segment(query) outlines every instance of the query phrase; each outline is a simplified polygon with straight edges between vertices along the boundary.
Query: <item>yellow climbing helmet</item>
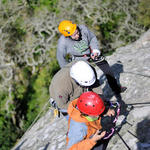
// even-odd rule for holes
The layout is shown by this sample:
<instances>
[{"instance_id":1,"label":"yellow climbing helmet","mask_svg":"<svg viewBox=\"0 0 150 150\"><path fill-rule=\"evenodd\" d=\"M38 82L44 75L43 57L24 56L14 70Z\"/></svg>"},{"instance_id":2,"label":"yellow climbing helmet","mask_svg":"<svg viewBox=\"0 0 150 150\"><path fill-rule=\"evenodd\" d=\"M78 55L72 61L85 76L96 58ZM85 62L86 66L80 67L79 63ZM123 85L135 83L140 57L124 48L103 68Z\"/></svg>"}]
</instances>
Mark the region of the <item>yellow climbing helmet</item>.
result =
<instances>
[{"instance_id":1,"label":"yellow climbing helmet","mask_svg":"<svg viewBox=\"0 0 150 150\"><path fill-rule=\"evenodd\" d=\"M77 27L77 25L72 23L73 22L66 20L62 20L64 21L60 22L58 29L60 33L64 35L65 36L71 36L75 31Z\"/></svg>"}]
</instances>

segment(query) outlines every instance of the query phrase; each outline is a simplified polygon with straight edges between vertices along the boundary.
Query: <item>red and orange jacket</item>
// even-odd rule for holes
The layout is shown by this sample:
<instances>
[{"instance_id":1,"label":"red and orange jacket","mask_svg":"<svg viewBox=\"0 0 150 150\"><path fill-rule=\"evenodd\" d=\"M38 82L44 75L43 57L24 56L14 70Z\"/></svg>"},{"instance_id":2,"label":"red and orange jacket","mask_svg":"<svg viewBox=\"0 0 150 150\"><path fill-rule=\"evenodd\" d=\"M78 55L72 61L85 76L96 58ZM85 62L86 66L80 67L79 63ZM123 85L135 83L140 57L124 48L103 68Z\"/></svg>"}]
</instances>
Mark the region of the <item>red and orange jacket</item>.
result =
<instances>
[{"instance_id":1,"label":"red and orange jacket","mask_svg":"<svg viewBox=\"0 0 150 150\"><path fill-rule=\"evenodd\" d=\"M91 150L95 145L97 143L90 138L96 133L96 131L101 129L102 128L100 124L101 117L98 120L90 122L86 118L82 116L80 112L77 108L76 106L77 104L77 100L79 99L75 99L69 104L68 111L69 116L68 125L67 143L67 149L70 150Z\"/></svg>"}]
</instances>

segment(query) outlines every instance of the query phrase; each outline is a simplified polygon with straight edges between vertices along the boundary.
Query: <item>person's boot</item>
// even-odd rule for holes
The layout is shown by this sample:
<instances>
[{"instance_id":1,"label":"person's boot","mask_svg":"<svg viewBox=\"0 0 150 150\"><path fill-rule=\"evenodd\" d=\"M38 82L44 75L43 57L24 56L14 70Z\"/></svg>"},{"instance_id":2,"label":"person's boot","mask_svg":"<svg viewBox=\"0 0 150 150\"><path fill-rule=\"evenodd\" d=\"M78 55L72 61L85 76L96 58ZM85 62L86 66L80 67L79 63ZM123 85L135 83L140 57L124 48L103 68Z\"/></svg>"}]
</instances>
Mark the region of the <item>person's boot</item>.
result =
<instances>
[{"instance_id":1,"label":"person's boot","mask_svg":"<svg viewBox=\"0 0 150 150\"><path fill-rule=\"evenodd\" d=\"M115 96L118 101L122 100L121 94L119 94L125 92L127 89L127 87L120 86L120 92L120 93L118 93L115 94Z\"/></svg>"},{"instance_id":2,"label":"person's boot","mask_svg":"<svg viewBox=\"0 0 150 150\"><path fill-rule=\"evenodd\" d=\"M120 89L120 93L122 93L126 91L127 89L127 87L123 86L121 86Z\"/></svg>"}]
</instances>

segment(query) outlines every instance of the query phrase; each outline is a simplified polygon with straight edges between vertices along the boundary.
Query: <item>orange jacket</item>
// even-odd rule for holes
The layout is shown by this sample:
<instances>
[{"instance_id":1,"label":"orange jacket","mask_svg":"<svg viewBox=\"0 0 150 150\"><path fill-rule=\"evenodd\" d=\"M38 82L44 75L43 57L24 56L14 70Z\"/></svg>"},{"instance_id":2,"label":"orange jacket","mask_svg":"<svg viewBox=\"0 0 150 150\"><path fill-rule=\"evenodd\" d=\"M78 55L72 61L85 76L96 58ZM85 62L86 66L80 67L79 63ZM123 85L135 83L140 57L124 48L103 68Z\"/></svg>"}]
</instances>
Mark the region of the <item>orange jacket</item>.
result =
<instances>
[{"instance_id":1,"label":"orange jacket","mask_svg":"<svg viewBox=\"0 0 150 150\"><path fill-rule=\"evenodd\" d=\"M96 142L89 138L96 133L96 131L102 128L100 124L101 117L98 120L90 122L86 118L82 116L80 112L76 107L77 101L79 99L75 99L69 104L68 111L69 117L68 126L67 143L67 148L70 150L90 150L95 146Z\"/></svg>"}]
</instances>

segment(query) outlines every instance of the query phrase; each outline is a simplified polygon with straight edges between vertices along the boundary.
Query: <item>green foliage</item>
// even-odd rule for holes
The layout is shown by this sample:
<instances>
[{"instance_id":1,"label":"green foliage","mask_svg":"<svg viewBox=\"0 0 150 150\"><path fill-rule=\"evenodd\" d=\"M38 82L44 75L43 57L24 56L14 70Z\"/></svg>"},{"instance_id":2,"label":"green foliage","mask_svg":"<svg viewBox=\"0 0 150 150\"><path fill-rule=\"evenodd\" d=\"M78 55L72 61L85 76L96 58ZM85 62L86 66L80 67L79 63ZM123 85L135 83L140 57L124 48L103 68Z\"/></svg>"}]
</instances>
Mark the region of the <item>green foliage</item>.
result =
<instances>
[{"instance_id":1,"label":"green foliage","mask_svg":"<svg viewBox=\"0 0 150 150\"><path fill-rule=\"evenodd\" d=\"M42 31L41 33L45 38L48 37L49 37L49 35L46 31Z\"/></svg>"},{"instance_id":2,"label":"green foliage","mask_svg":"<svg viewBox=\"0 0 150 150\"><path fill-rule=\"evenodd\" d=\"M104 39L109 40L111 40L111 33L112 33L116 32L119 26L119 23L127 16L123 13L117 13L115 14L116 13L112 14L111 15L112 20L102 24L100 24L100 30L102 34Z\"/></svg>"},{"instance_id":3,"label":"green foliage","mask_svg":"<svg viewBox=\"0 0 150 150\"><path fill-rule=\"evenodd\" d=\"M92 23L94 21L92 20L86 16L84 18L85 23L87 26L91 26Z\"/></svg>"},{"instance_id":4,"label":"green foliage","mask_svg":"<svg viewBox=\"0 0 150 150\"><path fill-rule=\"evenodd\" d=\"M48 102L49 96L49 88L50 82L55 73L58 71L59 67L58 63L57 62L55 58L53 61L51 61L49 65L47 65L40 67L39 71L37 75L33 77L32 78L30 82L30 86L28 95L26 95L27 100L28 98L27 107L28 107L27 112L27 120L25 122L24 126L24 130L26 130L31 124L42 109L44 105Z\"/></svg>"},{"instance_id":5,"label":"green foliage","mask_svg":"<svg viewBox=\"0 0 150 150\"><path fill-rule=\"evenodd\" d=\"M56 60L56 52L54 49L46 52L51 60L49 64L48 62L41 64L43 65L36 66L36 72L32 75L32 68L28 66L24 63L16 64L19 70L15 75L18 80L14 80L12 84L14 89L12 97L13 101L9 106L9 112L14 111L16 114L15 119L19 122L25 118L23 127L21 127L22 131L21 132L16 128L12 122L12 115L6 116L6 112L2 112L2 107L4 110L6 102L8 98L8 93L4 92L0 93L0 145L1 149L10 149L17 137L21 135L31 124L48 101L49 97L49 87L51 80L56 72L60 69L58 64ZM26 12L26 8L21 10L21 14L17 19L12 21L6 28L7 29L3 28L3 32L8 33L9 37L8 43L6 43L6 49L5 51L14 56L16 52L18 54L21 52L17 46L25 40L28 31L28 33L35 36L37 39L39 35L37 31L32 33L33 30L28 26L31 30L27 30L27 27L24 21L26 16L30 18L26 19L33 19L34 15L38 16L37 13L41 14L49 12L53 12L55 14L59 12L57 5L60 0L26 0L27 4L32 16L27 16ZM125 20L127 16L121 9L120 12L112 12L108 10L108 14L110 18L107 22L101 23L100 17L94 16L98 13L95 13L96 9L94 7L95 11L89 13L92 18L88 18L87 15L81 17L86 25L97 31L98 37L99 36L103 45L104 45L103 52L109 54L114 51L109 43L114 43L112 33L118 34L119 28L121 23ZM149 9L150 5L148 5L150 0L143 0L139 6L139 12L138 17L140 23L145 25L145 26L149 27L149 13L150 15ZM13 10L8 6L15 1L2 0L2 3L6 5L9 3L5 10L3 16L5 20L14 15L15 16L17 14L12 14ZM70 5L66 6L67 11L72 9L72 7L80 14L84 14L84 10L82 6L74 5L74 1L71 8ZM42 54L42 51L39 51L40 48L44 48L40 45L38 45L35 50L34 57L35 61L38 61ZM136 37L130 35L128 31L119 37L124 40L126 36L126 42L129 42ZM109 8L110 7L115 10L115 0L105 0L101 3L107 3ZM75 14L66 14L67 17L72 19L80 24L79 16ZM56 45L59 34L57 32L56 35L53 39L54 46ZM17 0L14 6L16 7L21 5L23 0ZM40 32L43 36L46 38L50 35L45 31ZM0 75L0 81L3 79ZM107 11L107 9L103 9L101 10ZM94 20L96 17L97 22ZM100 14L104 14L101 11ZM94 27L92 25L94 21ZM19 123L15 125L18 126ZM49 11L42 11L47 10ZM113 7L110 6L113 5Z\"/></svg>"},{"instance_id":6,"label":"green foliage","mask_svg":"<svg viewBox=\"0 0 150 150\"><path fill-rule=\"evenodd\" d=\"M45 8L47 8L49 11L57 13L59 12L57 8L58 0L28 0L27 3L28 1L29 8L33 10L35 12L39 11L40 9L40 11Z\"/></svg>"},{"instance_id":7,"label":"green foliage","mask_svg":"<svg viewBox=\"0 0 150 150\"><path fill-rule=\"evenodd\" d=\"M17 17L19 18L9 21L10 23L5 25L7 26L4 28L3 27L3 32L5 32L9 33L10 37L10 40L15 40L13 41L22 40L23 38L26 34L26 28L24 22L24 20L22 16ZM11 8L9 8L9 5L12 5L10 4L8 4L12 2L7 3L7 1L6 0L4 7L6 7L6 9L2 16L3 16L3 19L9 19L9 17L14 15L16 14L11 14L12 12Z\"/></svg>"},{"instance_id":8,"label":"green foliage","mask_svg":"<svg viewBox=\"0 0 150 150\"><path fill-rule=\"evenodd\" d=\"M18 0L18 4L20 5L23 4L23 0Z\"/></svg>"},{"instance_id":9,"label":"green foliage","mask_svg":"<svg viewBox=\"0 0 150 150\"><path fill-rule=\"evenodd\" d=\"M103 0L102 3L108 3L112 4L116 1L114 0Z\"/></svg>"},{"instance_id":10,"label":"green foliage","mask_svg":"<svg viewBox=\"0 0 150 150\"><path fill-rule=\"evenodd\" d=\"M32 68L28 66L24 66L26 67L23 67L23 71L22 71L24 79L25 79L29 80L31 75L32 75L31 70L32 72Z\"/></svg>"},{"instance_id":11,"label":"green foliage","mask_svg":"<svg viewBox=\"0 0 150 150\"><path fill-rule=\"evenodd\" d=\"M0 149L3 150L10 150L10 149L13 145L19 135L18 134L17 128L13 125L12 121L10 116L7 115L7 117L4 111L3 114L1 111L0 116Z\"/></svg>"},{"instance_id":12,"label":"green foliage","mask_svg":"<svg viewBox=\"0 0 150 150\"><path fill-rule=\"evenodd\" d=\"M5 109L5 105L8 97L8 93L4 91L1 91L0 96L0 114L1 112L1 111Z\"/></svg>"},{"instance_id":13,"label":"green foliage","mask_svg":"<svg viewBox=\"0 0 150 150\"><path fill-rule=\"evenodd\" d=\"M144 0L140 1L140 4L139 4L137 13L138 21L141 25L143 25L148 28L150 27L150 0Z\"/></svg>"},{"instance_id":14,"label":"green foliage","mask_svg":"<svg viewBox=\"0 0 150 150\"><path fill-rule=\"evenodd\" d=\"M15 54L21 52L18 50L21 50L17 48L17 46L19 43L19 42L24 40L25 38L26 33L26 29L23 24L24 22L22 18L20 17L18 18L13 22L9 23L11 24L5 28L4 32L10 33L9 34L9 40L5 45L5 52L10 55L13 56L15 56Z\"/></svg>"},{"instance_id":15,"label":"green foliage","mask_svg":"<svg viewBox=\"0 0 150 150\"><path fill-rule=\"evenodd\" d=\"M106 40L110 40L111 35L109 34L114 31L115 28L117 28L117 24L114 22L109 21L106 23L104 23L100 25L100 28L103 36Z\"/></svg>"},{"instance_id":16,"label":"green foliage","mask_svg":"<svg viewBox=\"0 0 150 150\"><path fill-rule=\"evenodd\" d=\"M3 79L1 75L0 76L0 84L3 80Z\"/></svg>"},{"instance_id":17,"label":"green foliage","mask_svg":"<svg viewBox=\"0 0 150 150\"><path fill-rule=\"evenodd\" d=\"M36 72L33 76L31 73L31 68L29 67L22 67L18 73L18 79L14 84L14 88L15 88L12 96L14 100L14 103L9 105L9 111L15 111L16 113L15 118L18 123L22 118L23 115L25 119L24 124L21 130L18 130L17 125L18 127L17 123L16 125L13 124L11 114L7 115L9 114L2 112L2 109L0 109L0 139L0 146L2 150L6 150L11 148L14 144L17 138L21 136L28 128L40 112L45 104L48 102L49 96L49 85L52 78L59 68L59 66L56 60L57 59L53 59L49 64L41 65L43 66L38 66L38 72ZM0 107L3 108L8 98L8 93L4 92L0 94L0 101L5 103L1 103ZM49 53L51 54L50 55L55 57L54 55L54 51L53 51ZM24 84L27 83L23 80L29 80L28 84ZM48 109L44 110L45 111Z\"/></svg>"},{"instance_id":18,"label":"green foliage","mask_svg":"<svg viewBox=\"0 0 150 150\"><path fill-rule=\"evenodd\" d=\"M111 20L109 20L105 23L100 23L100 27L98 29L100 30L102 37L101 41L104 46L104 48L102 50L103 52L107 54L107 55L112 54L112 52L115 50L110 47L112 46L108 44L115 41L113 41L114 39L112 37L112 33L113 33L117 34L120 27L120 23L125 19L126 15L124 12L113 12L115 13L110 14L111 18Z\"/></svg>"},{"instance_id":19,"label":"green foliage","mask_svg":"<svg viewBox=\"0 0 150 150\"><path fill-rule=\"evenodd\" d=\"M14 36L20 40L22 39L22 36L23 38L26 33L26 30L24 26L23 28L23 23L24 23L23 19L20 17L18 18L17 18L15 22L11 24L12 29L11 30Z\"/></svg>"},{"instance_id":20,"label":"green foliage","mask_svg":"<svg viewBox=\"0 0 150 150\"><path fill-rule=\"evenodd\" d=\"M25 85L24 85L21 83L19 83L21 84L17 83L15 89L15 94L17 99L23 99L24 95L26 91L26 89Z\"/></svg>"},{"instance_id":21,"label":"green foliage","mask_svg":"<svg viewBox=\"0 0 150 150\"><path fill-rule=\"evenodd\" d=\"M29 81L27 80L30 80L31 73L30 70L32 68L28 67L23 67L17 72L16 73L17 77L18 75L18 80L15 81L13 85L14 87L14 93L13 91L14 95L14 99L19 100L23 100L27 92L28 84L30 83L28 83Z\"/></svg>"},{"instance_id":22,"label":"green foliage","mask_svg":"<svg viewBox=\"0 0 150 150\"><path fill-rule=\"evenodd\" d=\"M4 4L7 3L8 0L2 0L3 5Z\"/></svg>"}]
</instances>

